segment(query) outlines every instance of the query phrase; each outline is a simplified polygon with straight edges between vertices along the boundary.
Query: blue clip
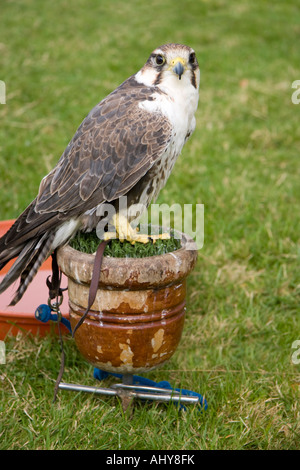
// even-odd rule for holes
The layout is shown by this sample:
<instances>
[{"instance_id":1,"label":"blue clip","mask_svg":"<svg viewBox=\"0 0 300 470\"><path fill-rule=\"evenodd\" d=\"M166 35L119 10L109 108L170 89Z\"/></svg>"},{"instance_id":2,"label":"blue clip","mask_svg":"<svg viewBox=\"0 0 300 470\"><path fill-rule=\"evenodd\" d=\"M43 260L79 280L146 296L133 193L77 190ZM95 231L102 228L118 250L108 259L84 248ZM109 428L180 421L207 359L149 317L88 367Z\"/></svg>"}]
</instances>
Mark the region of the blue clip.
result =
<instances>
[{"instance_id":1,"label":"blue clip","mask_svg":"<svg viewBox=\"0 0 300 470\"><path fill-rule=\"evenodd\" d=\"M53 314L50 306L46 304L42 304L36 309L35 314L35 318L40 321L46 324L49 320L57 322L58 320L58 316L57 314ZM72 331L70 321L63 317L61 317L61 323L65 325L70 332L71 333Z\"/></svg>"}]
</instances>

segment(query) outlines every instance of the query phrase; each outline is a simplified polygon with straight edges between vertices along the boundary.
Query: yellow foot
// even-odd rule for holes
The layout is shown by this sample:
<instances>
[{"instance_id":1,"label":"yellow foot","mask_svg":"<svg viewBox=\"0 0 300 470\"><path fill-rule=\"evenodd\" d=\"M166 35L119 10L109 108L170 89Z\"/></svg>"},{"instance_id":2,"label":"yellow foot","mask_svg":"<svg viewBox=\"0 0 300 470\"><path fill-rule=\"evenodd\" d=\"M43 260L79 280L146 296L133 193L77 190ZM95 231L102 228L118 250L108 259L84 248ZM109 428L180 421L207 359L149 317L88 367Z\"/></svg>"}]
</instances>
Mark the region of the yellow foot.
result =
<instances>
[{"instance_id":1,"label":"yellow foot","mask_svg":"<svg viewBox=\"0 0 300 470\"><path fill-rule=\"evenodd\" d=\"M150 236L150 240L154 241L152 242L154 243L157 241L155 240L162 239L170 239L170 234L168 233L161 233L163 234L152 235Z\"/></svg>"},{"instance_id":2,"label":"yellow foot","mask_svg":"<svg viewBox=\"0 0 300 470\"><path fill-rule=\"evenodd\" d=\"M132 228L126 217L119 214L116 214L113 218L113 224L116 228L116 232L106 232L104 236L104 240L108 240L118 238L122 242L127 239L131 244L135 244L137 242L143 243L145 244L151 242L155 243L159 239L169 239L171 234L166 233L154 235L140 234L138 228Z\"/></svg>"},{"instance_id":3,"label":"yellow foot","mask_svg":"<svg viewBox=\"0 0 300 470\"><path fill-rule=\"evenodd\" d=\"M104 235L103 240L106 241L113 239L119 238L118 237L116 232L105 232Z\"/></svg>"}]
</instances>

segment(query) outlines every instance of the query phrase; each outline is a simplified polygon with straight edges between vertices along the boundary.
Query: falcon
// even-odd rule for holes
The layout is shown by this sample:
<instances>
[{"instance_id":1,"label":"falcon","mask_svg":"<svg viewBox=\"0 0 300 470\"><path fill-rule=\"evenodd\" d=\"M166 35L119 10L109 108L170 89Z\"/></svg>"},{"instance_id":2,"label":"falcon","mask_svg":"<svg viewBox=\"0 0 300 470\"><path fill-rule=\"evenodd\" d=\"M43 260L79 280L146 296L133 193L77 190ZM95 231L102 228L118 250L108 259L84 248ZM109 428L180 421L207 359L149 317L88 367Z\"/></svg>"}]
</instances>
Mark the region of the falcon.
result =
<instances>
[{"instance_id":1,"label":"falcon","mask_svg":"<svg viewBox=\"0 0 300 470\"><path fill-rule=\"evenodd\" d=\"M81 124L53 170L42 179L37 196L19 217L8 231L0 240L0 270L12 259L17 258L0 285L0 294L20 277L20 283L10 305L15 305L21 298L43 262L59 247L65 244L79 231L92 231L97 225L97 209L106 203L113 204L116 210L112 223L119 238L134 242L148 243L149 237L137 231L132 225L143 214L137 213L135 217L129 217L131 205L139 204L146 209L164 186L183 147L195 128L195 113L198 105L200 72L194 49L178 44L166 44L154 50L141 70L130 77L93 108ZM127 196L128 211L127 216L119 209L120 199ZM111 233L107 233L106 238L111 237Z\"/></svg>"}]
</instances>

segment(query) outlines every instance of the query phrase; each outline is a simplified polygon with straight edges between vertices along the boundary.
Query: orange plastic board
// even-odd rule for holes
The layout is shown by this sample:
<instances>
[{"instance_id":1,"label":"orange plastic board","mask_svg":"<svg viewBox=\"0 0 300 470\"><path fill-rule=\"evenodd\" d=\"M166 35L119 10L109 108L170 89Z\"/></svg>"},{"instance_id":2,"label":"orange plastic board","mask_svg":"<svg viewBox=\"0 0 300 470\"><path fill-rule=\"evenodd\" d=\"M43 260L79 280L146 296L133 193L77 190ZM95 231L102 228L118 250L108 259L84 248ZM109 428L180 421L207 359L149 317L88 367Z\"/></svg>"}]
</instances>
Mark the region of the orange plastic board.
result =
<instances>
[{"instance_id":1,"label":"orange plastic board","mask_svg":"<svg viewBox=\"0 0 300 470\"><path fill-rule=\"evenodd\" d=\"M41 304L47 304L48 300L48 289L46 285L46 279L51 273L51 257L45 261L24 295L17 305L9 308L8 306L18 286L18 281L9 287L4 293L0 295L0 340L3 340L7 334L15 335L21 331L29 332L43 336L51 330L51 322L43 323L35 319L34 313L37 307ZM64 294L64 299L60 308L63 316L69 318L68 296L67 291ZM0 222L0 237L7 231L14 221L10 220ZM13 261L1 271L0 282L1 282L9 268L13 263ZM64 275L62 278L62 287L67 287L67 279ZM62 325L65 332L69 331Z\"/></svg>"}]
</instances>

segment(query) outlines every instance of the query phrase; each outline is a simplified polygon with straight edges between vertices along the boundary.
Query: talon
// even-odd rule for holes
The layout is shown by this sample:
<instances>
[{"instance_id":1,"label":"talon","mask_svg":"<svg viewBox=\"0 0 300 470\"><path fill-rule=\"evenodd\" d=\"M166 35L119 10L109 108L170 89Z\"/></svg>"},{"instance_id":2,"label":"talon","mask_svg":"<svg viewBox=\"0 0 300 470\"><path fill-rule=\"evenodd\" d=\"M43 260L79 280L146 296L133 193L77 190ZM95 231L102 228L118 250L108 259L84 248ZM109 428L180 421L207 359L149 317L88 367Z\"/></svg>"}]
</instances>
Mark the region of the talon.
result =
<instances>
[{"instance_id":1,"label":"talon","mask_svg":"<svg viewBox=\"0 0 300 470\"><path fill-rule=\"evenodd\" d=\"M159 239L164 239L162 240L169 239L171 238L169 233L162 233L164 234L151 235L151 238L153 241L154 242Z\"/></svg>"}]
</instances>

